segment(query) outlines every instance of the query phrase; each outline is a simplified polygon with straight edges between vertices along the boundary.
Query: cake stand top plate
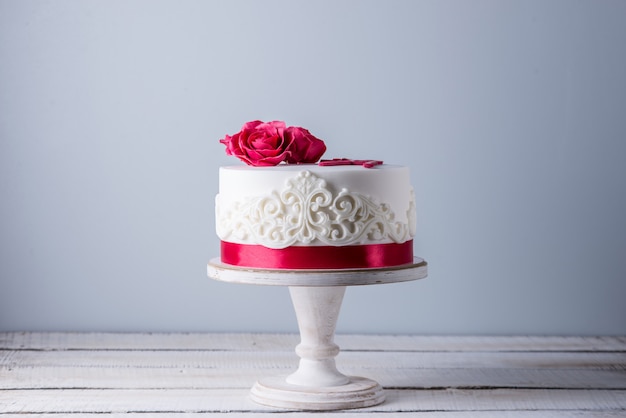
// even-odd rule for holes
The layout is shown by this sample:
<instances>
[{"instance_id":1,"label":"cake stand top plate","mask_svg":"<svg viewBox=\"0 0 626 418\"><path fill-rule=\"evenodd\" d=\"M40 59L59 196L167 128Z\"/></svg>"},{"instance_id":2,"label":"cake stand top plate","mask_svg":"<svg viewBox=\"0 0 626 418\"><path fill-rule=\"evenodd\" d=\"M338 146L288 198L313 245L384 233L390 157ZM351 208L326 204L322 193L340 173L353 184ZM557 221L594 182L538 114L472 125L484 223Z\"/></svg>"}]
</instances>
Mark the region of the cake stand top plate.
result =
<instances>
[{"instance_id":1,"label":"cake stand top plate","mask_svg":"<svg viewBox=\"0 0 626 418\"><path fill-rule=\"evenodd\" d=\"M262 285L289 286L344 286L382 284L409 281L425 278L427 274L427 263L421 258L415 257L413 263L400 266L382 268L360 269L318 270L285 270L259 269L229 265L221 262L219 258L211 259L207 267L207 272L209 277L216 280L234 283Z\"/></svg>"}]
</instances>

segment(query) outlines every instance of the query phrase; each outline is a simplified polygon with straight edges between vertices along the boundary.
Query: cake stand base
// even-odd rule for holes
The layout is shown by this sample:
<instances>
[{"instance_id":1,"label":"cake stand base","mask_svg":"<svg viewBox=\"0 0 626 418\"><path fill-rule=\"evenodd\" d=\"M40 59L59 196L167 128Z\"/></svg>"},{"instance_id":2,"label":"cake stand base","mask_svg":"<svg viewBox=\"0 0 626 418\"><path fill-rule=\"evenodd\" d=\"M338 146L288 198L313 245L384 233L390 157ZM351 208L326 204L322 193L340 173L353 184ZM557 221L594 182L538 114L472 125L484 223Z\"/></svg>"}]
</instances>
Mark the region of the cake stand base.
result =
<instances>
[{"instance_id":1,"label":"cake stand base","mask_svg":"<svg viewBox=\"0 0 626 418\"><path fill-rule=\"evenodd\" d=\"M247 269L225 265L217 259L208 264L208 275L214 279L238 283L278 285L288 286L297 319L301 339L295 350L300 359L297 370L289 376L270 377L259 380L250 391L252 400L262 405L299 410L323 411L360 408L377 405L385 400L382 387L375 381L367 378L343 375L336 367L335 357L340 353L340 347L334 343L335 330L346 286L389 283L420 279L427 276L427 263L417 257L412 264L391 268L359 270L329 270L325 271L305 270L295 271Z\"/></svg>"},{"instance_id":2,"label":"cake stand base","mask_svg":"<svg viewBox=\"0 0 626 418\"><path fill-rule=\"evenodd\" d=\"M286 380L286 376L263 378L254 385L251 391L252 400L263 405L289 409L327 411L332 410L362 408L381 404L385 399L382 387L375 381L361 377L349 377L349 383L340 386L320 387L311 387L289 384Z\"/></svg>"}]
</instances>

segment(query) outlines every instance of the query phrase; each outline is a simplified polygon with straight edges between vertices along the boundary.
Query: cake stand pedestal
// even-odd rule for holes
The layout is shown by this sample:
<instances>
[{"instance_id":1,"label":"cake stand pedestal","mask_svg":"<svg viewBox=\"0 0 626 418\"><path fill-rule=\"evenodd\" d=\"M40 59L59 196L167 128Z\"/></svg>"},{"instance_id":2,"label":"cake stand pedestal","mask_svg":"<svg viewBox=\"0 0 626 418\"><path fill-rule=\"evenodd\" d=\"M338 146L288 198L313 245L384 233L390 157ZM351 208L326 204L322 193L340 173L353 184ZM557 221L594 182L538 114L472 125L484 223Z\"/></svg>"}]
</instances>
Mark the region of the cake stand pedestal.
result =
<instances>
[{"instance_id":1,"label":"cake stand pedestal","mask_svg":"<svg viewBox=\"0 0 626 418\"><path fill-rule=\"evenodd\" d=\"M373 380L362 377L346 376L336 369L335 358L341 350L334 342L335 329L346 286L392 283L420 279L427 276L427 264L422 258L415 258L412 264L389 268L330 270L274 270L245 268L224 264L218 259L212 259L208 265L207 271L210 278L222 281L247 284L288 286L297 318L301 340L295 350L300 359L298 369L291 375L264 378L255 383L251 391L251 399L260 404L277 407L302 410L331 410L360 408L381 404L384 400L384 394L381 386Z\"/></svg>"}]
</instances>

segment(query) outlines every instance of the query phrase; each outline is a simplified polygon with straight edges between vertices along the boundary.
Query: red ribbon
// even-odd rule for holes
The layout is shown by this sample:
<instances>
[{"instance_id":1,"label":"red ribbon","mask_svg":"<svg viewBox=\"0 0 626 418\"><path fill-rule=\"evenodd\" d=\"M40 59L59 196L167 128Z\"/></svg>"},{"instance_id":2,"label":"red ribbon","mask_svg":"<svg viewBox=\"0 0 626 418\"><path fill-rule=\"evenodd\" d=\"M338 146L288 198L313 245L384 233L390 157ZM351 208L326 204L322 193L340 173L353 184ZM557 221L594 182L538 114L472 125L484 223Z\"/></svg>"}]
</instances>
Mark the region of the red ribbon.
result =
<instances>
[{"instance_id":1,"label":"red ribbon","mask_svg":"<svg viewBox=\"0 0 626 418\"><path fill-rule=\"evenodd\" d=\"M272 269L337 269L360 268L376 268L396 266L413 263L413 240L398 244L394 243L347 246L292 246L282 249L273 249L258 245L239 244L221 241L221 259L224 263L237 266Z\"/></svg>"}]
</instances>

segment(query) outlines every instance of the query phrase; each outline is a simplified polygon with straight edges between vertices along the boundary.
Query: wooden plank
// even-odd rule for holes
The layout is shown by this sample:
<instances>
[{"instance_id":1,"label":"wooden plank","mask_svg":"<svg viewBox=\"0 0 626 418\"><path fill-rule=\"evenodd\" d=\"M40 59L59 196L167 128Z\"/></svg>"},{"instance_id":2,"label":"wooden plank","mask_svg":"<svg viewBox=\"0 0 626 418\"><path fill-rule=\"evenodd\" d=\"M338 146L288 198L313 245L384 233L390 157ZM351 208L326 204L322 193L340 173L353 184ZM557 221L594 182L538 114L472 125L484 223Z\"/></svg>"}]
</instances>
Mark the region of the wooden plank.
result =
<instances>
[{"instance_id":1,"label":"wooden plank","mask_svg":"<svg viewBox=\"0 0 626 418\"><path fill-rule=\"evenodd\" d=\"M547 411L423 411L394 412L391 416L406 416L422 418L575 418L579 417L590 418L616 418L625 416L624 411ZM389 418L391 414L387 412L365 411L354 410L356 411L336 411L324 412L323 417L354 418L364 418L365 416L373 418ZM231 418L235 416L243 416L247 418L268 418L277 416L277 411L256 411L252 412L242 411L235 412L210 412L211 417L220 418ZM58 418L60 414L52 413L41 413L33 414L29 413L19 414L2 414L2 418ZM308 417L319 418L322 414L315 412L308 413L303 411L291 412L279 411L280 418L303 418ZM198 413L193 412L187 413L159 413L159 417L168 418L180 418L197 417ZM72 413L72 418L101 418L101 413ZM124 418L146 418L144 413L125 413Z\"/></svg>"},{"instance_id":2,"label":"wooden plank","mask_svg":"<svg viewBox=\"0 0 626 418\"><path fill-rule=\"evenodd\" d=\"M277 350L292 351L299 341L299 337L294 334L238 334L204 333L53 333L21 332L1 332L0 337L0 349L62 350L77 349L124 350L146 350L150 349L169 350L241 350L272 351ZM626 337L575 336L431 336L395 335L356 335L338 334L335 340L343 351L483 351L487 352L500 351L526 352L543 351L579 351L583 352L596 351L613 351L626 352Z\"/></svg>"},{"instance_id":3,"label":"wooden plank","mask_svg":"<svg viewBox=\"0 0 626 418\"><path fill-rule=\"evenodd\" d=\"M0 349L57 350L172 350L180 351L191 350L252 350L259 351L292 350L299 341L299 336L292 334L254 334L202 333L68 333L52 332L48 333L28 332L5 332L0 334Z\"/></svg>"},{"instance_id":4,"label":"wooden plank","mask_svg":"<svg viewBox=\"0 0 626 418\"><path fill-rule=\"evenodd\" d=\"M258 412L277 411L271 408L255 404L248 398L248 391L243 389L185 390L162 389L158 390L20 390L0 391L0 413L206 413L243 411ZM380 405L360 410L364 412L471 411L621 411L626 412L626 390L510 390L506 389L490 390L461 390L449 389L412 391L404 390L386 390L387 401Z\"/></svg>"},{"instance_id":5,"label":"wooden plank","mask_svg":"<svg viewBox=\"0 0 626 418\"><path fill-rule=\"evenodd\" d=\"M295 353L204 351L101 351L97 350L59 351L0 350L0 388L9 389L22 388L161 388L165 387L188 388L248 387L260 377L287 374L295 370L297 359ZM546 388L595 388L618 389L626 388L626 353L519 353L515 352L477 353L450 352L431 353L349 352L341 354L337 361L339 368L345 373L373 378L388 387L417 388L476 387L493 388L533 387Z\"/></svg>"},{"instance_id":6,"label":"wooden plank","mask_svg":"<svg viewBox=\"0 0 626 418\"><path fill-rule=\"evenodd\" d=\"M391 335L344 335L340 334L336 336L336 341L343 351L359 350L364 351L409 351L464 352L469 351L492 352L570 352L574 351L581 352L607 351L626 352L626 337L610 336L604 337L598 336L449 336Z\"/></svg>"},{"instance_id":7,"label":"wooden plank","mask_svg":"<svg viewBox=\"0 0 626 418\"><path fill-rule=\"evenodd\" d=\"M172 389L191 389L250 388L259 378L288 374L295 370L295 366L282 369L274 368L265 369L261 368L235 369L227 367L216 369L190 368L102 367L17 367L0 372L0 389ZM576 389L626 389L626 374L622 371L609 370L493 369L488 368L480 369L385 369L339 368L347 375L363 376L376 380L385 388L428 389L456 388L461 389L527 388Z\"/></svg>"},{"instance_id":8,"label":"wooden plank","mask_svg":"<svg viewBox=\"0 0 626 418\"><path fill-rule=\"evenodd\" d=\"M168 368L202 368L206 369L221 368L248 369L253 368L276 369L291 368L297 364L298 358L295 352L245 351L185 351L179 352L170 350L126 351L102 351L98 350L76 351L49 351L5 350L0 352L0 369L20 367L42 367L46 366L67 367L139 367ZM519 369L586 369L626 371L626 353L596 352L588 353L566 352L562 353L554 352L533 353L521 352L406 352L402 353L388 352L355 352L340 353L337 359L337 365L346 368L379 369L438 368L496 368Z\"/></svg>"}]
</instances>

